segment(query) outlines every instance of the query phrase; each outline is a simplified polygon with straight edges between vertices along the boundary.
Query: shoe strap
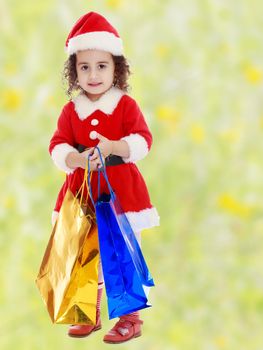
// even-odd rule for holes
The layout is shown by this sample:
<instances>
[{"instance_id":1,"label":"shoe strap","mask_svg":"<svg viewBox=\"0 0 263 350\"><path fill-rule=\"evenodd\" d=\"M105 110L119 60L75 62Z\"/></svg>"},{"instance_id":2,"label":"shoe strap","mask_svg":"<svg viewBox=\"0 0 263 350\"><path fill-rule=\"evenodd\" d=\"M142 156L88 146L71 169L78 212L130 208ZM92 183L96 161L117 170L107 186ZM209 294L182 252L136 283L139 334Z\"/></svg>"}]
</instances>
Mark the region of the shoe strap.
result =
<instances>
[{"instance_id":1,"label":"shoe strap","mask_svg":"<svg viewBox=\"0 0 263 350\"><path fill-rule=\"evenodd\" d=\"M138 318L134 317L135 316L123 315L125 316L121 316L120 319L121 320L127 321L132 323L133 324L143 324L143 321Z\"/></svg>"}]
</instances>

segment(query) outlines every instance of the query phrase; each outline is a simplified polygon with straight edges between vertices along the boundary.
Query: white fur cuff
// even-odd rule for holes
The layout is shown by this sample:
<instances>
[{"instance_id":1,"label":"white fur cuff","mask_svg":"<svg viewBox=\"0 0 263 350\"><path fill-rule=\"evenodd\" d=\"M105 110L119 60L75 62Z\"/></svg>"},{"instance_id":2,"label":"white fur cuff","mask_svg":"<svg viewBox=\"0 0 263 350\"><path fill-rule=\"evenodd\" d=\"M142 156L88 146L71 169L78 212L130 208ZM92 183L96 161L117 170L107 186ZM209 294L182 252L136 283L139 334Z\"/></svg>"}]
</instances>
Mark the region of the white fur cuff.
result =
<instances>
[{"instance_id":1,"label":"white fur cuff","mask_svg":"<svg viewBox=\"0 0 263 350\"><path fill-rule=\"evenodd\" d=\"M65 161L68 154L72 152L74 152L78 153L78 152L75 148L70 145L66 143L62 143L64 144L59 144L55 146L53 150L52 149L51 157L57 167L61 170L69 174L73 173L75 169L70 168L67 166Z\"/></svg>"},{"instance_id":2,"label":"white fur cuff","mask_svg":"<svg viewBox=\"0 0 263 350\"><path fill-rule=\"evenodd\" d=\"M121 140L127 141L129 148L130 154L128 158L122 158L125 163L133 162L133 163L144 158L148 153L149 152L148 145L145 139L145 138L138 134L129 134L131 135L121 138Z\"/></svg>"}]
</instances>

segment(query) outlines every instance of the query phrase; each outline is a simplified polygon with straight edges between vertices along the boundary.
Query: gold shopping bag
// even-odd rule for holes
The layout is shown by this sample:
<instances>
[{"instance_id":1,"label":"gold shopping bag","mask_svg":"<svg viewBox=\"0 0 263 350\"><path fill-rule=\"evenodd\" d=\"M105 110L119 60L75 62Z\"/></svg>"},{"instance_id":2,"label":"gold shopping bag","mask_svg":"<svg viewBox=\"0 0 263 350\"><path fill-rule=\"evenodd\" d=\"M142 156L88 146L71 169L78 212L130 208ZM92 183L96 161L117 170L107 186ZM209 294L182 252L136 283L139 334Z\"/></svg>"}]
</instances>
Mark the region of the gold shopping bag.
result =
<instances>
[{"instance_id":1,"label":"gold shopping bag","mask_svg":"<svg viewBox=\"0 0 263 350\"><path fill-rule=\"evenodd\" d=\"M99 256L98 237L96 221L94 214L87 204L83 204L83 192L85 184L87 185L87 172L86 170L81 188L81 200L78 199L78 193L75 197L68 188L62 204L57 221L54 227L40 267L36 282L43 300L49 312L52 322L63 324L96 324L96 307L98 287L98 270Z\"/></svg>"}]
</instances>

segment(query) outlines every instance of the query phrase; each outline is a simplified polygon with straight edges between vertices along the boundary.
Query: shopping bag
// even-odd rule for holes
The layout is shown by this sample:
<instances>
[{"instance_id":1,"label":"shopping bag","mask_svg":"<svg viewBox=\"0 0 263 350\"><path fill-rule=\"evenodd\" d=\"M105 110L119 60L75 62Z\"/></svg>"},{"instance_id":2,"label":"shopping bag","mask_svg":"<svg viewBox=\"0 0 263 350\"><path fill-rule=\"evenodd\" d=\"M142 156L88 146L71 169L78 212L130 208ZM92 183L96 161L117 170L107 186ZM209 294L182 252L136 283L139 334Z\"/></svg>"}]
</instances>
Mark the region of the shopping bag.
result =
<instances>
[{"instance_id":1,"label":"shopping bag","mask_svg":"<svg viewBox=\"0 0 263 350\"><path fill-rule=\"evenodd\" d=\"M54 227L40 267L36 282L38 288L51 318L54 323L75 324L96 324L96 306L98 286L98 267L99 257L98 238L96 221L94 213L83 199L83 195L84 187L87 183L87 171L85 171L83 183L78 194L75 197L72 192L68 189L65 195L59 214L57 221ZM81 190L81 197L79 200L79 194Z\"/></svg>"},{"instance_id":2,"label":"shopping bag","mask_svg":"<svg viewBox=\"0 0 263 350\"><path fill-rule=\"evenodd\" d=\"M99 148L97 146L103 167L98 169L98 201L94 203L90 181L89 171L88 174L90 197L95 208L98 229L100 252L103 273L107 296L109 319L117 317L151 306L148 302L147 295L145 288L153 287L154 283L144 259L141 250L134 233L124 213L116 196L109 183ZM100 175L103 174L109 189L109 194L104 193L100 195Z\"/></svg>"}]
</instances>

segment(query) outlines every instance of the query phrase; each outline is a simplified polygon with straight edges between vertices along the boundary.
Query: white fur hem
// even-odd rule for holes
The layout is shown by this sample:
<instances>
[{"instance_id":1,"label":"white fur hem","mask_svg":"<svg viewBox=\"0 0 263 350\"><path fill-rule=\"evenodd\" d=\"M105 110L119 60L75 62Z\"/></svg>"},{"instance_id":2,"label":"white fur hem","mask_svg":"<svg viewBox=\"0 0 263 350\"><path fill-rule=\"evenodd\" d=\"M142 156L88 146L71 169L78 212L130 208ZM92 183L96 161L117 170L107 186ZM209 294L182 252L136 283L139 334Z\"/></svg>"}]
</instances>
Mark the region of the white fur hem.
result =
<instances>
[{"instance_id":1,"label":"white fur hem","mask_svg":"<svg viewBox=\"0 0 263 350\"><path fill-rule=\"evenodd\" d=\"M68 154L72 152L78 152L75 148L70 145L66 143L61 143L63 144L59 144L54 147L51 154L51 157L57 167L61 170L69 174L73 173L75 169L70 168L67 166L65 161Z\"/></svg>"},{"instance_id":2,"label":"white fur hem","mask_svg":"<svg viewBox=\"0 0 263 350\"><path fill-rule=\"evenodd\" d=\"M138 236L140 231L142 230L151 228L155 226L159 226L160 222L159 224L160 219L157 211L155 207L148 209L147 209L137 212L127 212L125 213L128 220L132 228L135 233L138 240L139 242ZM52 226L54 227L55 224L59 214L59 212L53 210L52 215Z\"/></svg>"},{"instance_id":3,"label":"white fur hem","mask_svg":"<svg viewBox=\"0 0 263 350\"><path fill-rule=\"evenodd\" d=\"M122 138L120 139L127 142L129 147L129 151L130 153L128 158L122 158L125 163L134 162L138 161L142 159L147 155L149 151L147 142L146 142L145 138L138 134L129 134L131 135Z\"/></svg>"},{"instance_id":4,"label":"white fur hem","mask_svg":"<svg viewBox=\"0 0 263 350\"><path fill-rule=\"evenodd\" d=\"M125 214L134 232L137 232L142 230L151 228L155 226L159 226L159 224L160 218L156 209L156 208L153 207L149 209L145 209L138 212L126 212Z\"/></svg>"},{"instance_id":5,"label":"white fur hem","mask_svg":"<svg viewBox=\"0 0 263 350\"><path fill-rule=\"evenodd\" d=\"M89 117L93 113L97 110L100 110L105 113L109 115L113 113L119 102L121 98L125 93L116 87L112 87L101 96L98 100L94 101L90 100L85 94L81 93L73 99L74 107L75 105L75 110L80 120L83 120Z\"/></svg>"},{"instance_id":6,"label":"white fur hem","mask_svg":"<svg viewBox=\"0 0 263 350\"><path fill-rule=\"evenodd\" d=\"M70 39L67 46L66 50L69 56L79 51L89 49L93 49L105 51L112 53L114 55L119 56L123 54L123 46L121 38L120 38L113 34L105 31L100 31L96 32L92 32L79 35Z\"/></svg>"}]
</instances>

